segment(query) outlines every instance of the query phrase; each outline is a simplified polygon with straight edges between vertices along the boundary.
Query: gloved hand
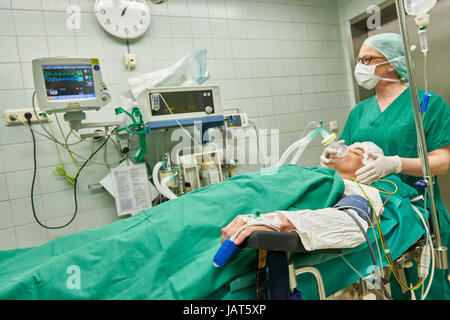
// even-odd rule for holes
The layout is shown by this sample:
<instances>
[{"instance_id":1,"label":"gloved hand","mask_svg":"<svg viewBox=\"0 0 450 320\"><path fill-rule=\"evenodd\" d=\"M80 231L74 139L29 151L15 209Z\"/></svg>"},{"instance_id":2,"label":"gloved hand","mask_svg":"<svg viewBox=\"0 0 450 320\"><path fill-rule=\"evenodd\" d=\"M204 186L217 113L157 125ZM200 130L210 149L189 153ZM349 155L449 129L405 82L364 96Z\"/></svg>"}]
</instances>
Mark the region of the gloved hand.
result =
<instances>
[{"instance_id":1,"label":"gloved hand","mask_svg":"<svg viewBox=\"0 0 450 320\"><path fill-rule=\"evenodd\" d=\"M361 183L368 184L373 182L378 179L381 179L391 174L397 174L401 173L402 169L402 164L401 160L399 156L385 156L369 152L367 158L375 160L372 161L356 172L357 177L356 180Z\"/></svg>"},{"instance_id":2,"label":"gloved hand","mask_svg":"<svg viewBox=\"0 0 450 320\"><path fill-rule=\"evenodd\" d=\"M337 154L338 150L330 146L326 147L322 154L320 158L321 162L320 161L321 166L325 166L330 163L330 160L332 156ZM345 144L345 140L341 140L337 142L339 143L337 144L341 144L343 145Z\"/></svg>"}]
</instances>

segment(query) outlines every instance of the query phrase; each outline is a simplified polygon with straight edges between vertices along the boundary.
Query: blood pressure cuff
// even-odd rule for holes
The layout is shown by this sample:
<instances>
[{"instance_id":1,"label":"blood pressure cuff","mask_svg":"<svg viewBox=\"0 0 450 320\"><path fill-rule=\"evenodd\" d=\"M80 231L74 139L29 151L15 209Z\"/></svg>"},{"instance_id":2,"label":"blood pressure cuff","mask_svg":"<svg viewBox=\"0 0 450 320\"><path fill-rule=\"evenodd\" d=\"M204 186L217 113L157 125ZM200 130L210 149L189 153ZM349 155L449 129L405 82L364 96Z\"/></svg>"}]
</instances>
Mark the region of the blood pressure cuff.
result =
<instances>
[{"instance_id":1,"label":"blood pressure cuff","mask_svg":"<svg viewBox=\"0 0 450 320\"><path fill-rule=\"evenodd\" d=\"M372 218L373 211L369 201L363 197L358 195L351 195L343 198L332 208L347 208L351 209L351 207L357 208L361 210L354 210L360 217L368 223L369 223L368 218ZM367 215L363 214L364 211Z\"/></svg>"}]
</instances>

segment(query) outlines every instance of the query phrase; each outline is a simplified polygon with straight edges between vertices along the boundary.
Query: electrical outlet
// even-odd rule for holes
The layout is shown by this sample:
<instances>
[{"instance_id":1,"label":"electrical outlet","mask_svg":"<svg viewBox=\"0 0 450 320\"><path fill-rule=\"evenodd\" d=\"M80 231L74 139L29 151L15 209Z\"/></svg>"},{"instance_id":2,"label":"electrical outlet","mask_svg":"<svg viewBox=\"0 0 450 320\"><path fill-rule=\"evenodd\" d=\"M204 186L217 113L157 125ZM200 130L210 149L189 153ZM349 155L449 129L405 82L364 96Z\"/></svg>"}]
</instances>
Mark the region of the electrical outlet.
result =
<instances>
[{"instance_id":1,"label":"electrical outlet","mask_svg":"<svg viewBox=\"0 0 450 320\"><path fill-rule=\"evenodd\" d=\"M36 113L39 117L39 120L37 119L33 110L34 109L13 109L9 110L4 111L4 118L5 124L6 126L19 125L23 125L23 123L28 123L28 121L26 117L25 118L25 114L30 113L32 117L31 118L31 124L35 124L40 122L44 123L48 123L48 119L44 117L40 109L36 109Z\"/></svg>"},{"instance_id":2,"label":"electrical outlet","mask_svg":"<svg viewBox=\"0 0 450 320\"><path fill-rule=\"evenodd\" d=\"M125 54L124 58L125 62L125 66L130 70L135 68L137 63L136 60L136 54L132 54L128 53L129 54Z\"/></svg>"}]
</instances>

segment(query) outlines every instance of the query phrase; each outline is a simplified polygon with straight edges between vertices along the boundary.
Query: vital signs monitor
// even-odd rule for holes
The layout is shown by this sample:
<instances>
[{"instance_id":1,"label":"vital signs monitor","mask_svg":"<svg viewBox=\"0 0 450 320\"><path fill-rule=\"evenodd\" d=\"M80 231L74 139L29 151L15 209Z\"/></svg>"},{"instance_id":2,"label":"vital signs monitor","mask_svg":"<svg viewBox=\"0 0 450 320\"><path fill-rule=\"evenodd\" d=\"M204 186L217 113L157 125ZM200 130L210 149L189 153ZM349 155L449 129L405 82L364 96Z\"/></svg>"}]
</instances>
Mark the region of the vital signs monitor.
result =
<instances>
[{"instance_id":1,"label":"vital signs monitor","mask_svg":"<svg viewBox=\"0 0 450 320\"><path fill-rule=\"evenodd\" d=\"M36 95L40 109L48 113L90 110L97 110L111 101L111 97L102 79L101 69L99 60L95 58L70 58L58 57L56 58L46 58L34 59L32 62L34 83Z\"/></svg>"}]
</instances>

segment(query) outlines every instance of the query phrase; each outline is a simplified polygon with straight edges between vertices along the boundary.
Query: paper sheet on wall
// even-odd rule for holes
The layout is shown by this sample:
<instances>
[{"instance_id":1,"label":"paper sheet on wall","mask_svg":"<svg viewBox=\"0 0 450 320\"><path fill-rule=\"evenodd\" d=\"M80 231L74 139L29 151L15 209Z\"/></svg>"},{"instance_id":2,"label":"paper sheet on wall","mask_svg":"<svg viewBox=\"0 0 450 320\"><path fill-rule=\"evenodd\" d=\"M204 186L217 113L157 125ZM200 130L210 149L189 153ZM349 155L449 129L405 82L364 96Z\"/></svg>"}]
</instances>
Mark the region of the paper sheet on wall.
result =
<instances>
[{"instance_id":1,"label":"paper sheet on wall","mask_svg":"<svg viewBox=\"0 0 450 320\"><path fill-rule=\"evenodd\" d=\"M152 201L160 194L147 177L146 168L144 164L128 164L124 162L112 170L109 174L100 181L103 187L115 198L117 211L119 216L129 214L133 215L152 206Z\"/></svg>"}]
</instances>

